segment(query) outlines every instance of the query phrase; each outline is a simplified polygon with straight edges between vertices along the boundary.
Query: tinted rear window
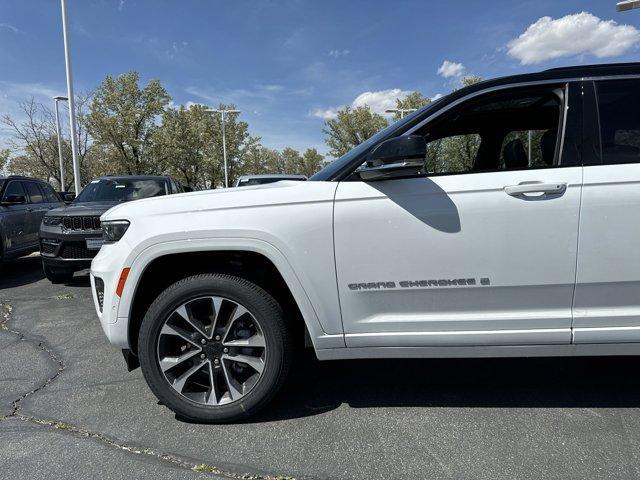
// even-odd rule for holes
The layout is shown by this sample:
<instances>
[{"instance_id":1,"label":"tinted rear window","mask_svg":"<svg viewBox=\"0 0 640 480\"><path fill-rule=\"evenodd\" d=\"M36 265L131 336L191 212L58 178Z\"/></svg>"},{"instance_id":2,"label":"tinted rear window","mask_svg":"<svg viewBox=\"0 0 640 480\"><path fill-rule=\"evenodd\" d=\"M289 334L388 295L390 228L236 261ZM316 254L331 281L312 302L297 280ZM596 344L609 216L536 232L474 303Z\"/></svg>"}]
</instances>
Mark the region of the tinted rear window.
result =
<instances>
[{"instance_id":1,"label":"tinted rear window","mask_svg":"<svg viewBox=\"0 0 640 480\"><path fill-rule=\"evenodd\" d=\"M598 105L600 120L602 157L604 164L636 163L640 161L640 108L640 80L628 80L602 81L597 83Z\"/></svg>"}]
</instances>

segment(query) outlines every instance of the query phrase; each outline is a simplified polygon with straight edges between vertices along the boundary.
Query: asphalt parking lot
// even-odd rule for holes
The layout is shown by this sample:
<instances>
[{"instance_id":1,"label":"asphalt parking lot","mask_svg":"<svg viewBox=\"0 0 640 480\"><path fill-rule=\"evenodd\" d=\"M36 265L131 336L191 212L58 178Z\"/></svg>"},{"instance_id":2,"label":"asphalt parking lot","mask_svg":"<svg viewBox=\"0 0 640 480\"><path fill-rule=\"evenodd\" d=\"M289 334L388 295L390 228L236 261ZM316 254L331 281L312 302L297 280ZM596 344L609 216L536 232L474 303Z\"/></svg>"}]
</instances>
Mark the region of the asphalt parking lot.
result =
<instances>
[{"instance_id":1,"label":"asphalt parking lot","mask_svg":"<svg viewBox=\"0 0 640 480\"><path fill-rule=\"evenodd\" d=\"M198 477L231 478L387 479L640 478L640 386L637 380L640 358L439 360L398 360L319 363L310 355L301 362L282 395L265 413L249 422L232 425L203 425L186 423L159 404L147 388L139 370L127 374L120 352L109 346L95 317L86 275L78 275L70 285L51 285L41 274L39 257L28 257L5 265L0 276L0 478L194 478Z\"/></svg>"}]
</instances>

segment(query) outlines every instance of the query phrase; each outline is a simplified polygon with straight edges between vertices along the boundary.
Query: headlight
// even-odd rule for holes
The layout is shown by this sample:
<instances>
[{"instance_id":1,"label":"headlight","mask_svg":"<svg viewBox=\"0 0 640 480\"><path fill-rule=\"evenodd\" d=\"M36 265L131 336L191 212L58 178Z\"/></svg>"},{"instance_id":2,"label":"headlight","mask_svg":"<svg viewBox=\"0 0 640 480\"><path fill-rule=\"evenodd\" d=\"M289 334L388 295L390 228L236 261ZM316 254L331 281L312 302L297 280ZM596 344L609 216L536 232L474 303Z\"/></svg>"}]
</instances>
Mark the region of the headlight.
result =
<instances>
[{"instance_id":1,"label":"headlight","mask_svg":"<svg viewBox=\"0 0 640 480\"><path fill-rule=\"evenodd\" d=\"M130 224L130 222L126 220L115 220L111 221L104 221L101 223L103 236L105 243L113 243L119 241L123 236L127 230Z\"/></svg>"},{"instance_id":2,"label":"headlight","mask_svg":"<svg viewBox=\"0 0 640 480\"><path fill-rule=\"evenodd\" d=\"M49 226L53 226L58 225L62 222L62 217L50 216L46 216L44 217L43 218L43 224Z\"/></svg>"}]
</instances>

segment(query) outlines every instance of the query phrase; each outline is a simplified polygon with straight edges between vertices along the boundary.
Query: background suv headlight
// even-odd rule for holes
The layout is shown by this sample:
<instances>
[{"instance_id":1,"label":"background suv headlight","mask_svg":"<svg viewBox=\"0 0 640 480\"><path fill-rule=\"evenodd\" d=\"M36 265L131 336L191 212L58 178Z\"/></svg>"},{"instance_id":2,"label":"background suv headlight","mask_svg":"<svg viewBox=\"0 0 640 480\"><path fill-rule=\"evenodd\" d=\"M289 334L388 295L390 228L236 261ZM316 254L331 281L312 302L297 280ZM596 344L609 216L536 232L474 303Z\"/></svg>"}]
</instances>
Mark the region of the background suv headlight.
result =
<instances>
[{"instance_id":1,"label":"background suv headlight","mask_svg":"<svg viewBox=\"0 0 640 480\"><path fill-rule=\"evenodd\" d=\"M61 223L62 219L61 217L51 216L47 216L43 217L43 224L49 226L53 226L58 225Z\"/></svg>"},{"instance_id":2,"label":"background suv headlight","mask_svg":"<svg viewBox=\"0 0 640 480\"><path fill-rule=\"evenodd\" d=\"M103 236L105 243L113 243L119 241L128 229L130 222L126 220L114 220L112 221L103 221L101 224L102 228Z\"/></svg>"}]
</instances>

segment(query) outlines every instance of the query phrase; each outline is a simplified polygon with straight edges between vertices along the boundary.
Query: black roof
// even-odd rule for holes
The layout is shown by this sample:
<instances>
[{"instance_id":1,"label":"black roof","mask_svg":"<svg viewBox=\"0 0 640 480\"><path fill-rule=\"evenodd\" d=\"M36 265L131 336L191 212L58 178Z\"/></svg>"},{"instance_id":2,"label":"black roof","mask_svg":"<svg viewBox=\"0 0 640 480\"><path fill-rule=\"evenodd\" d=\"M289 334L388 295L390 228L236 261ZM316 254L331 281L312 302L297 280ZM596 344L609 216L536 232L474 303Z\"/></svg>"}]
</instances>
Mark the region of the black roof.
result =
<instances>
[{"instance_id":1,"label":"black roof","mask_svg":"<svg viewBox=\"0 0 640 480\"><path fill-rule=\"evenodd\" d=\"M12 175L4 176L0 175L0 180L6 180L10 179L25 180L34 181L44 183L48 183L47 181L37 178L20 175Z\"/></svg>"},{"instance_id":2,"label":"black roof","mask_svg":"<svg viewBox=\"0 0 640 480\"><path fill-rule=\"evenodd\" d=\"M529 73L495 78L483 81L460 89L447 96L452 99L464 96L470 93L492 87L511 84L550 80L558 80L560 81L573 78L592 77L620 76L629 75L640 75L640 62L635 62L631 63L618 63L572 66L555 68L533 73Z\"/></svg>"}]
</instances>

